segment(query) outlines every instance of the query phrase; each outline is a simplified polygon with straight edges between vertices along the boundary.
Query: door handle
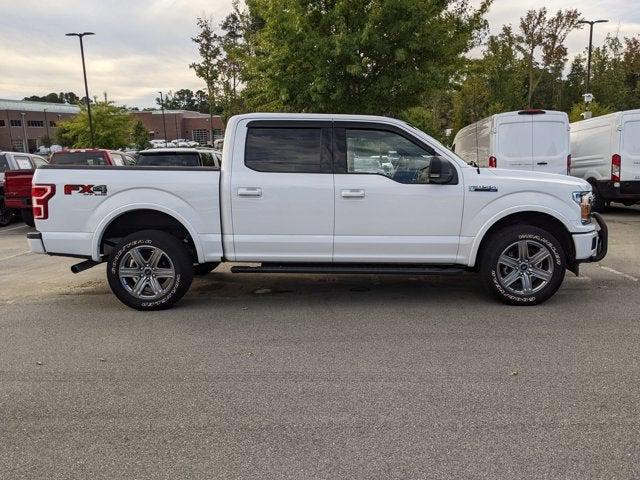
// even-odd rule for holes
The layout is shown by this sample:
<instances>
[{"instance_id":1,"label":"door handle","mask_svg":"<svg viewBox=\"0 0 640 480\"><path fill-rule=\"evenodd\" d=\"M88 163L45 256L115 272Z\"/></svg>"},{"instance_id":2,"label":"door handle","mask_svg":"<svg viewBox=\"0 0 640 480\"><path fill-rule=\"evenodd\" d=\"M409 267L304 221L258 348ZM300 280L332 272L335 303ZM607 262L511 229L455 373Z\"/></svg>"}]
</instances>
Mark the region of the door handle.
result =
<instances>
[{"instance_id":1,"label":"door handle","mask_svg":"<svg viewBox=\"0 0 640 480\"><path fill-rule=\"evenodd\" d=\"M362 189L349 189L345 190L341 190L341 196L344 198L364 198L365 196L365 191Z\"/></svg>"},{"instance_id":2,"label":"door handle","mask_svg":"<svg viewBox=\"0 0 640 480\"><path fill-rule=\"evenodd\" d=\"M548 165L548 162L542 161L544 162L537 162L537 165Z\"/></svg>"},{"instance_id":3,"label":"door handle","mask_svg":"<svg viewBox=\"0 0 640 480\"><path fill-rule=\"evenodd\" d=\"M261 197L262 195L262 189L258 187L240 187L237 191L238 196L245 197Z\"/></svg>"}]
</instances>

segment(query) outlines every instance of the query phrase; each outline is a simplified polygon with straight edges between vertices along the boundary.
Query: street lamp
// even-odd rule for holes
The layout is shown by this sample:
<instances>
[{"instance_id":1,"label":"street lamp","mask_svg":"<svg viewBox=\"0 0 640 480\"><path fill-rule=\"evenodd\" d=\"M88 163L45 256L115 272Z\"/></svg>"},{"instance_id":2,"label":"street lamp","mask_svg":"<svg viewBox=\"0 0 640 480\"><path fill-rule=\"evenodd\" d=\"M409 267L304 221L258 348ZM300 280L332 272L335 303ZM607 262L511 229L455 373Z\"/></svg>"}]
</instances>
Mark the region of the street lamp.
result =
<instances>
[{"instance_id":1,"label":"street lamp","mask_svg":"<svg viewBox=\"0 0 640 480\"><path fill-rule=\"evenodd\" d=\"M167 135L165 117L164 103L163 96L163 92L159 91L161 103L162 116L164 133L165 141L165 147L167 147Z\"/></svg>"},{"instance_id":2,"label":"street lamp","mask_svg":"<svg viewBox=\"0 0 640 480\"><path fill-rule=\"evenodd\" d=\"M23 130L23 151L24 153L28 153L28 145L27 134L25 116L26 118L26 113L22 112L21 113L21 122Z\"/></svg>"},{"instance_id":3,"label":"street lamp","mask_svg":"<svg viewBox=\"0 0 640 480\"><path fill-rule=\"evenodd\" d=\"M586 86L586 92L589 93L590 85L591 60L592 52L592 46L593 28L594 24L599 23L605 23L609 20L601 19L599 20L590 21L588 20L581 20L577 23L582 24L589 24L590 28L589 40L588 55L587 75Z\"/></svg>"},{"instance_id":4,"label":"street lamp","mask_svg":"<svg viewBox=\"0 0 640 480\"><path fill-rule=\"evenodd\" d=\"M88 114L89 124L91 143L92 148L95 148L94 134L92 122L90 103L87 80L85 61L83 45L83 37L89 35L94 35L94 32L85 32L81 33L67 33L66 36L76 36L79 38L80 44L83 71L85 90L87 109Z\"/></svg>"}]
</instances>

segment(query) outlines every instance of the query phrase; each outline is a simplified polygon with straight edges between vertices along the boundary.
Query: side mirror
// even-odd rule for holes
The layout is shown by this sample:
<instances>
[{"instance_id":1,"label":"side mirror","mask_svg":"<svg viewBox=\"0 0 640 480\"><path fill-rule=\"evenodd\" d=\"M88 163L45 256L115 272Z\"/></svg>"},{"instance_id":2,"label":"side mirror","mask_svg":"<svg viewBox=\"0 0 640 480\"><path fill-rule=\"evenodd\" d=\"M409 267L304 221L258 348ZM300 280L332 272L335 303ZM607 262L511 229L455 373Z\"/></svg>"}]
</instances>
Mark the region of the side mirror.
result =
<instances>
[{"instance_id":1,"label":"side mirror","mask_svg":"<svg viewBox=\"0 0 640 480\"><path fill-rule=\"evenodd\" d=\"M448 184L454 179L454 171L452 165L446 160L441 159L440 157L435 156L430 159L429 170L428 183L433 184Z\"/></svg>"}]
</instances>

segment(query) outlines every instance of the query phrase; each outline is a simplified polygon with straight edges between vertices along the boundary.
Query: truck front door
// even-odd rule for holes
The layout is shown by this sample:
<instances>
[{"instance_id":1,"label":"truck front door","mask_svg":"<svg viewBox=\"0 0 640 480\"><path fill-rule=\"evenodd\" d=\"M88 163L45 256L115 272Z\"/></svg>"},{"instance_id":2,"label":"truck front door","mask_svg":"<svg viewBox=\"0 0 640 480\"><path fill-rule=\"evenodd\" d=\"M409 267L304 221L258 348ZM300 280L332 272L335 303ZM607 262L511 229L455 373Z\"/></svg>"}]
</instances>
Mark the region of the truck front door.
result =
<instances>
[{"instance_id":1,"label":"truck front door","mask_svg":"<svg viewBox=\"0 0 640 480\"><path fill-rule=\"evenodd\" d=\"M463 186L456 167L447 160L439 156L433 148L399 128L382 124L335 122L334 136L335 202L334 262L373 262L422 263L455 263L457 255L463 208ZM435 184L430 178L430 167L434 158L442 161L455 175L448 184Z\"/></svg>"},{"instance_id":2,"label":"truck front door","mask_svg":"<svg viewBox=\"0 0 640 480\"><path fill-rule=\"evenodd\" d=\"M331 161L331 122L319 121L254 121L239 125L239 130L246 126L246 136L240 135L234 147L230 186L233 241L236 261L293 262L331 262L333 253L334 213L334 184Z\"/></svg>"}]
</instances>

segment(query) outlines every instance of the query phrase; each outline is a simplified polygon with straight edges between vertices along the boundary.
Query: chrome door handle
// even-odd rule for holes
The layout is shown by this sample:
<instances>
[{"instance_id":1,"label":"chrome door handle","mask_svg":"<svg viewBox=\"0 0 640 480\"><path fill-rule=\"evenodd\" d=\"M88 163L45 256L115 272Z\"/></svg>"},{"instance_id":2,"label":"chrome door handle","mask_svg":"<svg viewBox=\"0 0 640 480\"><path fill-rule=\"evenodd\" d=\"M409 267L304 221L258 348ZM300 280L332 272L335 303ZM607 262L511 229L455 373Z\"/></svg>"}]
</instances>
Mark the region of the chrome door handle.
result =
<instances>
[{"instance_id":1,"label":"chrome door handle","mask_svg":"<svg viewBox=\"0 0 640 480\"><path fill-rule=\"evenodd\" d=\"M364 198L365 196L365 191L362 189L347 189L341 191L341 196L344 198Z\"/></svg>"},{"instance_id":2,"label":"chrome door handle","mask_svg":"<svg viewBox=\"0 0 640 480\"><path fill-rule=\"evenodd\" d=\"M237 191L238 196L245 197L261 197L262 195L262 189L258 187L240 187Z\"/></svg>"}]
</instances>

